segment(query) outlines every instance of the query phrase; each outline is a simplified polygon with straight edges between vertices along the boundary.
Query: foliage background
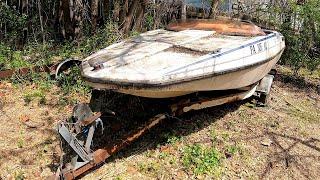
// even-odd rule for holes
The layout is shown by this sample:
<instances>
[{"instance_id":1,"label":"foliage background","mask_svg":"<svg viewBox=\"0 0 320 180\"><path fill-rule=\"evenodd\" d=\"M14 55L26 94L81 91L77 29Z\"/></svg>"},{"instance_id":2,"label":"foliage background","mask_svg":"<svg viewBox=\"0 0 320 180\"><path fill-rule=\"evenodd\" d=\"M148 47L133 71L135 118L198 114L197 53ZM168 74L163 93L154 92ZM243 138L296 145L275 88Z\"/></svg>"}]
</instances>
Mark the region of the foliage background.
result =
<instances>
[{"instance_id":1,"label":"foliage background","mask_svg":"<svg viewBox=\"0 0 320 180\"><path fill-rule=\"evenodd\" d=\"M184 1L178 0L167 1L161 0L53 0L46 1L41 0L10 0L0 3L0 70L58 62L65 58L72 57L82 58L98 49L113 43L125 37L145 31L164 27L168 22L182 18L182 10L185 6ZM250 20L265 28L279 30L285 37L287 47L280 63L291 66L296 75L301 68L306 68L312 71L319 69L320 59L320 0L301 0L243 1L207 0L209 1L199 0L199 4L210 5L197 8L187 5L187 18L215 18L220 15ZM230 7L227 12L224 7Z\"/></svg>"}]
</instances>

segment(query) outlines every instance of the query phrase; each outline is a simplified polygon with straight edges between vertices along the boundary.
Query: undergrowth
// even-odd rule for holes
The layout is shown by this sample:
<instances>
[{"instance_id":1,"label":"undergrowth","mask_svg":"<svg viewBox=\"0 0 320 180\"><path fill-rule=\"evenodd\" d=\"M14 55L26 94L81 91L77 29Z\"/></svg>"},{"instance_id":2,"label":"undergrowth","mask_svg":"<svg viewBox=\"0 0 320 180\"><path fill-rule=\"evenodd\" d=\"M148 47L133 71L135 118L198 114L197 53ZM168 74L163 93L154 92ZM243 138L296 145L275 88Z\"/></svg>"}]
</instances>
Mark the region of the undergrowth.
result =
<instances>
[{"instance_id":1,"label":"undergrowth","mask_svg":"<svg viewBox=\"0 0 320 180\"><path fill-rule=\"evenodd\" d=\"M30 43L22 50L16 50L0 42L0 71L10 69L18 69L24 67L28 67L55 64L65 59L70 58L82 59L82 58L86 57L95 51L105 47L121 39L122 36L118 30L118 27L114 24L110 23L101 28L97 31L95 36L86 37L77 42L65 42L62 44L55 42L47 42L43 44L37 43ZM15 85L30 85L34 86L33 90L25 92L23 97L26 103L28 103L34 99L39 99L39 103L41 104L46 102L46 94L53 86L58 85L60 88L58 93L62 93L64 97L71 94L77 94L84 95L90 93L91 89L81 78L80 69L79 67L73 67L65 73L62 73L58 79L55 78L46 73L41 73L31 72L25 75L14 74L11 78L7 79ZM68 98L62 97L61 100L62 104L66 104Z\"/></svg>"},{"instance_id":2,"label":"undergrowth","mask_svg":"<svg viewBox=\"0 0 320 180\"><path fill-rule=\"evenodd\" d=\"M31 42L28 44L21 50L14 49L8 45L0 42L0 70L12 69L17 68L35 66L46 65L59 62L65 59L73 57L80 59L87 56L93 52L97 50L105 47L121 39L122 36L118 29L117 25L110 23L106 24L104 28L100 28L94 36L90 36L86 37L79 41L66 41L62 43L60 42L49 41L42 44L37 42Z\"/></svg>"}]
</instances>

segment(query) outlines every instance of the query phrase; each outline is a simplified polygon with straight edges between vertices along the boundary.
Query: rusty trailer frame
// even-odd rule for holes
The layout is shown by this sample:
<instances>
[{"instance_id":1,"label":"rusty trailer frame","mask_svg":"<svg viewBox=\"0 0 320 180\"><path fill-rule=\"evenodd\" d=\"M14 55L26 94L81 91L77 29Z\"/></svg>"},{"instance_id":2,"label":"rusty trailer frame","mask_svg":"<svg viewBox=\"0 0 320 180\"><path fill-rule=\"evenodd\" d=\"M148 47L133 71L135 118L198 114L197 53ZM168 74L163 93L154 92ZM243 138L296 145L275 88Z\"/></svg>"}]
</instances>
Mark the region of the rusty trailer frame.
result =
<instances>
[{"instance_id":1,"label":"rusty trailer frame","mask_svg":"<svg viewBox=\"0 0 320 180\"><path fill-rule=\"evenodd\" d=\"M196 100L186 99L177 103L169 105L170 112L161 113L149 119L144 126L132 133L125 136L118 142L114 144L108 144L104 147L93 151L91 149L92 139L95 131L99 124L103 127L101 119L100 120L101 113L92 113L88 105L83 105L77 115L81 121L74 123L61 122L58 126L58 131L62 138L64 139L77 155L70 163L66 164L61 163L60 167L54 177L56 179L68 179L66 180L74 179L84 174L84 173L105 162L109 157L127 146L146 132L161 122L168 117L177 116L192 110L197 110L220 105L227 103L246 99L255 94L262 97L267 97L270 91L272 81L274 76L269 74L258 83L244 88L240 92L223 96L206 99L200 99ZM87 128L87 134L86 139L82 141L77 138L77 133L74 132L82 133L78 128L85 127ZM79 162L78 159L82 159Z\"/></svg>"}]
</instances>

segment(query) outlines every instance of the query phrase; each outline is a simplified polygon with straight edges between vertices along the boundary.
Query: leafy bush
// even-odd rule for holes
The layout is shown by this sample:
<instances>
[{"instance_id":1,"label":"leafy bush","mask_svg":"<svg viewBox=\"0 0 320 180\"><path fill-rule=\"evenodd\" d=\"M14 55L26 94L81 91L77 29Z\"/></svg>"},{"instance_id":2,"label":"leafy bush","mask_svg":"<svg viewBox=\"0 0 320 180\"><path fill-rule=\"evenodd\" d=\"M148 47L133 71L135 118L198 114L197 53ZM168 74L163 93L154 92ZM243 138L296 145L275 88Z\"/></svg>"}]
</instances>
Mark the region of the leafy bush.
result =
<instances>
[{"instance_id":1,"label":"leafy bush","mask_svg":"<svg viewBox=\"0 0 320 180\"><path fill-rule=\"evenodd\" d=\"M27 20L27 16L23 15L20 14L19 11L16 10L14 6L10 6L4 3L5 2L0 2L0 25L6 24L6 32L4 32L4 40L8 42L14 46L12 46L13 48L16 43L16 40L23 36L23 28L26 27ZM1 35L1 30L0 33Z\"/></svg>"},{"instance_id":2,"label":"leafy bush","mask_svg":"<svg viewBox=\"0 0 320 180\"><path fill-rule=\"evenodd\" d=\"M288 1L288 5L287 3L286 6L280 5L274 7L270 10L273 11L277 14L274 17L281 20L281 23L277 25L281 32L285 37L287 47L281 61L281 63L291 66L294 70L295 74L303 67L313 71L319 67L320 63L320 0L310 0L303 3L304 4L299 4L295 1Z\"/></svg>"}]
</instances>

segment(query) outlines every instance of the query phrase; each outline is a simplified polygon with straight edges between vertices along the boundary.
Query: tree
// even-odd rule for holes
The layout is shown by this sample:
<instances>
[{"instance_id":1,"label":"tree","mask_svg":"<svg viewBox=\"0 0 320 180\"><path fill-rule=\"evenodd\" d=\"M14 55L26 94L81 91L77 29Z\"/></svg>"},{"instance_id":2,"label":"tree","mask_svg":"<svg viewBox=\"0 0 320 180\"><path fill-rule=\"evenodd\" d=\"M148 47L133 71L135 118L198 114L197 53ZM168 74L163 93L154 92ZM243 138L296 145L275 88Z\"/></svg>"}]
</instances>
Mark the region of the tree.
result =
<instances>
[{"instance_id":1,"label":"tree","mask_svg":"<svg viewBox=\"0 0 320 180\"><path fill-rule=\"evenodd\" d=\"M217 12L217 8L220 2L220 0L212 0L211 2L211 6L209 14L209 18L213 19L216 18Z\"/></svg>"}]
</instances>

